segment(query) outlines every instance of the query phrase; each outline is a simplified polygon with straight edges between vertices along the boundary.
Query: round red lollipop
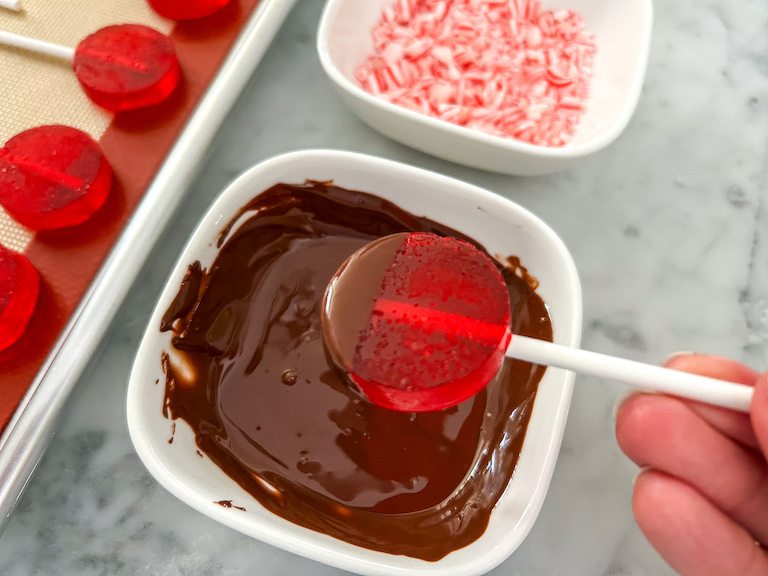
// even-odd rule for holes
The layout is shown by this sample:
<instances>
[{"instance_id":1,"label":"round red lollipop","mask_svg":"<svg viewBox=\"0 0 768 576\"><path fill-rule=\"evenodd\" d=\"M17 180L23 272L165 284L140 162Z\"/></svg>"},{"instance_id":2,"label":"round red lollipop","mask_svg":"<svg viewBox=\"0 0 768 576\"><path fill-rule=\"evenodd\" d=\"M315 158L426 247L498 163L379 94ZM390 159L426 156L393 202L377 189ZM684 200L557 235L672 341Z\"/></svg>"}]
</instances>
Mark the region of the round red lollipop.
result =
<instances>
[{"instance_id":1,"label":"round red lollipop","mask_svg":"<svg viewBox=\"0 0 768 576\"><path fill-rule=\"evenodd\" d=\"M148 0L151 7L161 16L174 20L188 20L201 18L212 14L225 6L231 0Z\"/></svg>"},{"instance_id":2,"label":"round red lollipop","mask_svg":"<svg viewBox=\"0 0 768 576\"><path fill-rule=\"evenodd\" d=\"M394 410L416 412L440 410L456 404L474 394L494 378L505 356L545 366L554 366L749 413L754 391L751 387L568 347L521 335L511 336L509 295L504 279L491 260L468 242L426 234L398 234L377 240L354 253L335 274L325 292L322 314L324 344L333 362L372 403Z\"/></svg>"},{"instance_id":3,"label":"round red lollipop","mask_svg":"<svg viewBox=\"0 0 768 576\"><path fill-rule=\"evenodd\" d=\"M39 290L39 277L36 270L27 258L0 245L0 350L4 350L19 339L25 330L32 315L37 301Z\"/></svg>"},{"instance_id":4,"label":"round red lollipop","mask_svg":"<svg viewBox=\"0 0 768 576\"><path fill-rule=\"evenodd\" d=\"M35 127L15 136L0 151L0 203L15 220L31 229L38 230L63 228L81 223L94 213L106 200L112 183L112 170L97 143L86 133L71 127L60 125Z\"/></svg>"},{"instance_id":5,"label":"round red lollipop","mask_svg":"<svg viewBox=\"0 0 768 576\"><path fill-rule=\"evenodd\" d=\"M324 341L333 361L372 403L396 410L411 412L434 411L458 404L483 388L498 372L511 336L509 294L501 273L489 258L469 243L432 234L414 233L388 236L371 243L355 253L337 272L326 290L322 318Z\"/></svg>"},{"instance_id":6,"label":"round red lollipop","mask_svg":"<svg viewBox=\"0 0 768 576\"><path fill-rule=\"evenodd\" d=\"M89 98L102 107L115 112L139 109L156 104L166 99L173 91L179 82L181 71L176 52L170 39L157 31L141 25L123 24L103 28L83 40L75 51L73 66L78 79Z\"/></svg>"}]
</instances>

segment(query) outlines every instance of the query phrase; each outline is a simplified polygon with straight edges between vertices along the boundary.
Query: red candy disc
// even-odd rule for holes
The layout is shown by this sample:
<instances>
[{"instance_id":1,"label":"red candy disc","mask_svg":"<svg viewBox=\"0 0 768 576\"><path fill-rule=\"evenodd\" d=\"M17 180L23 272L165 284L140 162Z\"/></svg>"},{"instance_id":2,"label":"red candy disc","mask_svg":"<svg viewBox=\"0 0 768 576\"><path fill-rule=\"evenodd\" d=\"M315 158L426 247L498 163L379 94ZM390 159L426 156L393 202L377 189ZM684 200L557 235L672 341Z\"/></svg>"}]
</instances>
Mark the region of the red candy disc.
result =
<instances>
[{"instance_id":1,"label":"red candy disc","mask_svg":"<svg viewBox=\"0 0 768 576\"><path fill-rule=\"evenodd\" d=\"M209 15L224 7L231 0L148 0L151 7L161 16L174 20L188 20L201 18Z\"/></svg>"},{"instance_id":2,"label":"red candy disc","mask_svg":"<svg viewBox=\"0 0 768 576\"><path fill-rule=\"evenodd\" d=\"M0 350L3 350L18 340L25 330L35 308L39 291L39 277L37 271L25 256L11 251L0 245Z\"/></svg>"},{"instance_id":3,"label":"red candy disc","mask_svg":"<svg viewBox=\"0 0 768 576\"><path fill-rule=\"evenodd\" d=\"M15 136L0 151L0 204L20 223L34 230L53 229L72 226L83 222L103 204L110 190L112 181L112 171L98 144L87 134L77 129L61 125L35 127Z\"/></svg>"},{"instance_id":4,"label":"red candy disc","mask_svg":"<svg viewBox=\"0 0 768 576\"><path fill-rule=\"evenodd\" d=\"M371 243L354 254L337 273L327 290L323 313L323 332L327 349L336 363L374 404L401 411L418 412L438 410L457 404L475 394L492 380L500 368L509 339L510 307L508 290L500 272L490 259L468 242L429 234L396 234Z\"/></svg>"},{"instance_id":5,"label":"red candy disc","mask_svg":"<svg viewBox=\"0 0 768 576\"><path fill-rule=\"evenodd\" d=\"M85 38L77 47L73 64L76 75L87 95L98 105L115 112L133 110L153 105L165 100L177 86L181 74L179 62L170 39L157 31L141 25L125 24L105 27Z\"/></svg>"}]
</instances>

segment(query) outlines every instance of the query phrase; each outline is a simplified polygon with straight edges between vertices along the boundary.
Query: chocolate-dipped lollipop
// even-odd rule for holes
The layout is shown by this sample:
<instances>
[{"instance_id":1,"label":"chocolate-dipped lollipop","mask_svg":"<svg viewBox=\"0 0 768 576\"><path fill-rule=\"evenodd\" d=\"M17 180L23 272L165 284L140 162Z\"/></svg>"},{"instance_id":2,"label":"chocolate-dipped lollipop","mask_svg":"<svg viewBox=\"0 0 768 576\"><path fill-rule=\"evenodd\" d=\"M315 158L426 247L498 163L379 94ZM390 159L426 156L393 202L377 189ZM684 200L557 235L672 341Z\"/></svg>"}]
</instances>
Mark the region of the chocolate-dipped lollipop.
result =
<instances>
[{"instance_id":1,"label":"chocolate-dipped lollipop","mask_svg":"<svg viewBox=\"0 0 768 576\"><path fill-rule=\"evenodd\" d=\"M359 249L335 274L326 291L322 319L324 341L329 354L337 366L371 402L394 410L419 412L439 410L459 403L485 386L497 373L505 356L538 364L569 369L741 411L748 411L753 393L751 387L667 369L559 345L509 333L510 306L503 278L491 260L471 244L455 239L418 233L388 236Z\"/></svg>"},{"instance_id":2,"label":"chocolate-dipped lollipop","mask_svg":"<svg viewBox=\"0 0 768 576\"><path fill-rule=\"evenodd\" d=\"M0 203L16 221L34 230L54 229L72 226L83 222L102 206L108 195L112 184L112 170L97 143L86 133L71 127L60 125L35 127L12 137L0 151Z\"/></svg>"},{"instance_id":3,"label":"chocolate-dipped lollipop","mask_svg":"<svg viewBox=\"0 0 768 576\"><path fill-rule=\"evenodd\" d=\"M18 340L24 332L32 315L37 301L39 290L39 277L37 271L27 258L0 245L0 350L4 350Z\"/></svg>"},{"instance_id":4,"label":"chocolate-dipped lollipop","mask_svg":"<svg viewBox=\"0 0 768 576\"><path fill-rule=\"evenodd\" d=\"M486 385L498 372L509 337L510 308L508 291L499 269L472 245L460 240L422 233L412 234L403 233L384 237L356 252L337 272L326 291L322 319L326 348L334 361L367 398L376 404L396 410L418 412L437 410L457 403L473 395Z\"/></svg>"},{"instance_id":5,"label":"chocolate-dipped lollipop","mask_svg":"<svg viewBox=\"0 0 768 576\"><path fill-rule=\"evenodd\" d=\"M164 100L173 92L179 81L181 73L179 62L171 40L162 34L145 26L129 24L104 27L81 41L75 49L0 31L0 43L25 49L71 61L76 75L84 91L93 102L113 112L134 110L154 105Z\"/></svg>"}]
</instances>

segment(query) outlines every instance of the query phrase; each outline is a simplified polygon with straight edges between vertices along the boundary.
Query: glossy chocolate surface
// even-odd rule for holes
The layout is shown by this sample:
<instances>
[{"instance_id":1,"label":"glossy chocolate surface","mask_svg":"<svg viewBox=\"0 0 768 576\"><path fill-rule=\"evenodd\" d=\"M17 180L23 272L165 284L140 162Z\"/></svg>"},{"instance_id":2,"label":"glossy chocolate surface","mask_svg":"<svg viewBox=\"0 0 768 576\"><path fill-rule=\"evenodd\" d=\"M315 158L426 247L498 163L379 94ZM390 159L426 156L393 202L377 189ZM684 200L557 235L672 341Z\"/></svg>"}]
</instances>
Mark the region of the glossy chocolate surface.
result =
<instances>
[{"instance_id":1,"label":"glossy chocolate surface","mask_svg":"<svg viewBox=\"0 0 768 576\"><path fill-rule=\"evenodd\" d=\"M507 358L497 378L473 398L445 411L417 414L401 413L373 406L348 388L327 359L321 331L321 302L327 285L336 270L357 249L379 237L399 232L420 231L469 239L444 225L409 213L380 198L316 181L298 185L278 184L252 200L223 232L216 261L206 270L192 264L179 293L163 319L163 330L174 330L173 345L163 359L166 376L165 415L183 419L195 431L198 448L267 509L292 522L366 548L434 561L478 539L486 528L491 511L507 484L517 463L538 383L545 369ZM513 332L551 340L551 324L545 305L533 290L534 282L513 258L502 272L509 288Z\"/></svg>"}]
</instances>

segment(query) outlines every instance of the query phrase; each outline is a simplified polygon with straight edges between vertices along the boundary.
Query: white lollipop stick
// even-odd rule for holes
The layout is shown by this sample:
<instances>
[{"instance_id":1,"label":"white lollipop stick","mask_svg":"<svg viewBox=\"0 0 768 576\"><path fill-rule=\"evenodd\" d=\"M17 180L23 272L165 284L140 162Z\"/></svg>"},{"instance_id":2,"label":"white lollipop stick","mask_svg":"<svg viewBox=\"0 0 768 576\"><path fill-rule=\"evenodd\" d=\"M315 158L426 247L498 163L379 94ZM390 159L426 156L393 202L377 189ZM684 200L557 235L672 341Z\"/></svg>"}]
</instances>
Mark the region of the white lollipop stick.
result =
<instances>
[{"instance_id":1,"label":"white lollipop stick","mask_svg":"<svg viewBox=\"0 0 768 576\"><path fill-rule=\"evenodd\" d=\"M642 388L665 393L743 412L749 412L754 390L748 386L660 367L574 348L558 345L545 341L514 334L505 355L509 357L542 365L557 367L621 382Z\"/></svg>"},{"instance_id":2,"label":"white lollipop stick","mask_svg":"<svg viewBox=\"0 0 768 576\"><path fill-rule=\"evenodd\" d=\"M22 11L21 0L0 0L0 7L8 9L15 11Z\"/></svg>"},{"instance_id":3,"label":"white lollipop stick","mask_svg":"<svg viewBox=\"0 0 768 576\"><path fill-rule=\"evenodd\" d=\"M0 44L21 48L42 54L70 61L74 61L75 49L27 37L4 31L0 31Z\"/></svg>"}]
</instances>

